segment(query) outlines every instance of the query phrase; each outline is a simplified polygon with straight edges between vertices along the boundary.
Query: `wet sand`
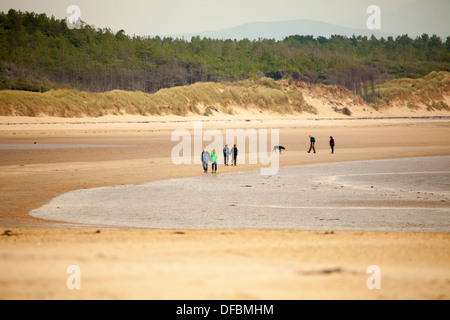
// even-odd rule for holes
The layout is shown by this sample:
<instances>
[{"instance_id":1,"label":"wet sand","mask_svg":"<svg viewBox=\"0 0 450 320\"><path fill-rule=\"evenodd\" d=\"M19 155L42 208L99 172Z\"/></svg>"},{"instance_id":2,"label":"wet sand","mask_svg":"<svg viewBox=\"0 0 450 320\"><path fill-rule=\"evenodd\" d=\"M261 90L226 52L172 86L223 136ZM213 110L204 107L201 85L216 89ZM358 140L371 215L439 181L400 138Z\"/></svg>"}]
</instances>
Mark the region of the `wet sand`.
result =
<instances>
[{"instance_id":1,"label":"wet sand","mask_svg":"<svg viewBox=\"0 0 450 320\"><path fill-rule=\"evenodd\" d=\"M9 118L0 123L0 145L41 144L79 145L75 148L0 148L0 256L0 299L104 299L148 298L153 299L406 299L449 299L450 259L448 226L433 230L407 228L407 232L364 231L356 225L353 231L341 231L333 226L308 231L223 229L212 230L186 229L140 230L141 226L111 226L58 222L31 217L29 212L70 191L126 185L141 185L164 180L186 178L203 179L201 166L174 166L170 159L170 152L174 145L170 140L172 129L182 127L193 128L190 122L169 119L152 123L132 120L101 123L95 119L69 123L55 119L38 124L20 118L13 125ZM238 120L236 126L246 128L280 128L280 143L288 148L279 160L283 172L292 166L364 160L450 156L450 127L447 119L415 120L411 119L330 121L266 120L251 119L250 123ZM416 199L391 197L393 191L387 190L383 199L375 199L370 206L379 208L394 207L409 208L413 200L415 210L424 217L423 224L430 209L442 210L448 208L448 196L421 194ZM378 265L382 273L382 290L369 290L366 285L368 265ZM82 290L67 290L68 265L79 265L82 272ZM219 165L219 172L233 176L257 170L260 166L247 164L232 168ZM366 207L366 199L351 198L335 199L333 207ZM309 133L318 137L318 154L306 154ZM337 144L336 154L330 155L327 143L329 135L334 135ZM204 123L205 127L229 128L234 126L228 121ZM279 208L267 208L266 208L249 207L263 214L279 214ZM362 182L338 177L335 182L345 186ZM167 205L169 211L176 209L171 198ZM377 192L390 188L383 184ZM293 203L290 210L297 210L298 204ZM251 192L248 186L238 192ZM444 157L441 166L449 166ZM322 223L337 222L319 219ZM405 192L412 196L414 190ZM426 182L431 176L423 176Z\"/></svg>"},{"instance_id":2,"label":"wet sand","mask_svg":"<svg viewBox=\"0 0 450 320\"><path fill-rule=\"evenodd\" d=\"M425 157L382 160L370 160L283 167L275 175L261 175L259 170L235 173L207 174L198 177L164 180L141 185L129 185L78 190L61 195L45 205L30 212L30 216L42 219L67 222L98 227L127 227L161 229L235 229L368 231L422 232L450 233L450 157Z\"/></svg>"}]
</instances>

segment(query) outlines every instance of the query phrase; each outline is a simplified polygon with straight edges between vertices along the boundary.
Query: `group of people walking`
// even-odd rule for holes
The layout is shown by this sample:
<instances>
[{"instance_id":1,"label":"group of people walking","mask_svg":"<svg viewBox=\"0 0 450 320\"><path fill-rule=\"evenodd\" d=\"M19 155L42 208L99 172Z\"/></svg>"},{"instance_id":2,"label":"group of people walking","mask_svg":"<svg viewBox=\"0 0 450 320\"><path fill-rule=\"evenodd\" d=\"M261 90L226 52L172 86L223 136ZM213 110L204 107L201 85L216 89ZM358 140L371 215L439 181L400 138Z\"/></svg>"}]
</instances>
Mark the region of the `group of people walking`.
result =
<instances>
[{"instance_id":1,"label":"group of people walking","mask_svg":"<svg viewBox=\"0 0 450 320\"><path fill-rule=\"evenodd\" d=\"M215 149L212 150L211 155L208 150L204 149L203 150L201 155L201 159L203 167L204 173L207 173L208 169L208 163L211 162L212 168L211 167L212 173L216 173L217 171L217 165L218 155ZM231 156L232 161L231 164L235 166L236 166L237 162L238 150L236 143L231 150L228 148L228 144L226 144L223 149L224 161L224 165L227 167Z\"/></svg>"},{"instance_id":2,"label":"group of people walking","mask_svg":"<svg viewBox=\"0 0 450 320\"><path fill-rule=\"evenodd\" d=\"M212 150L211 155L207 149L203 149L201 156L201 160L203 167L204 173L208 173L208 165L211 161L211 169L212 173L217 173L217 165L218 155L215 149ZM223 147L224 165L227 167L231 156L231 165L235 167L237 163L238 149L236 143L230 151L227 144ZM310 143L310 149L306 152L310 153L312 151L316 154L315 145L316 141L315 137L309 135ZM330 136L329 144L331 149L331 154L335 153L334 152L335 144L334 137Z\"/></svg>"},{"instance_id":3,"label":"group of people walking","mask_svg":"<svg viewBox=\"0 0 450 320\"><path fill-rule=\"evenodd\" d=\"M315 146L316 141L315 137L314 137L310 135L309 137L310 139L310 147L308 151L306 152L310 153L312 150L315 154L316 153ZM335 142L334 139L331 135L330 138L329 143L331 150L331 154L335 154L334 153Z\"/></svg>"}]
</instances>

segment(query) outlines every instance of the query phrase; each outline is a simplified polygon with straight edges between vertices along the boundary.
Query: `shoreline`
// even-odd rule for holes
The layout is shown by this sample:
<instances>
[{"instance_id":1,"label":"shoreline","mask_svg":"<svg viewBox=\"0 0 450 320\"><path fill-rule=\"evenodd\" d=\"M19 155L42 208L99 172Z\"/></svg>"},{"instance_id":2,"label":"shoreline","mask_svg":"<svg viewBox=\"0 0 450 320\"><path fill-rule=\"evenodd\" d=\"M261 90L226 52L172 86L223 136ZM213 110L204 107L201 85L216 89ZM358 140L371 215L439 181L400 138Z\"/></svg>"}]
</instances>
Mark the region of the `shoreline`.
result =
<instances>
[{"instance_id":1,"label":"shoreline","mask_svg":"<svg viewBox=\"0 0 450 320\"><path fill-rule=\"evenodd\" d=\"M415 158L368 160L283 167L274 176L261 176L257 170L242 171L156 181L137 185L113 186L72 191L61 195L39 208L33 210L28 214L33 217L61 223L75 223L101 229L113 227L172 230L243 230L247 229L270 230L301 230L322 231L326 230L363 232L370 231L450 233L450 226L442 215L450 212L449 200L450 168L450 157L419 157ZM390 216L389 222L376 217L380 214ZM424 184L425 179L432 179L435 184ZM168 200L172 193L183 196ZM166 206L173 202L175 210ZM339 181L339 177L348 177L343 181ZM326 201L319 195L326 195ZM331 220L325 224L319 222ZM322 217L318 222L317 215Z\"/></svg>"}]
</instances>

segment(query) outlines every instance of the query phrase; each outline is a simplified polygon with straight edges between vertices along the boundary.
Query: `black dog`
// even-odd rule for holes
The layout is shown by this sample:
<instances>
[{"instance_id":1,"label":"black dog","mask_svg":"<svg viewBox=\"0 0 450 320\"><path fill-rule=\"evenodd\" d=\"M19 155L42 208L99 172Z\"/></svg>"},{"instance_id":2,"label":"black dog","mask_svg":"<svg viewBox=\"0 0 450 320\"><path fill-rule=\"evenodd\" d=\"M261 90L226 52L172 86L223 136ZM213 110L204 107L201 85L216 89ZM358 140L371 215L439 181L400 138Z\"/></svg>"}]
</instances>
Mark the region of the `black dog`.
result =
<instances>
[{"instance_id":1,"label":"black dog","mask_svg":"<svg viewBox=\"0 0 450 320\"><path fill-rule=\"evenodd\" d=\"M273 149L272 152L279 151L280 155L281 154L281 150L285 150L285 147L276 145Z\"/></svg>"}]
</instances>

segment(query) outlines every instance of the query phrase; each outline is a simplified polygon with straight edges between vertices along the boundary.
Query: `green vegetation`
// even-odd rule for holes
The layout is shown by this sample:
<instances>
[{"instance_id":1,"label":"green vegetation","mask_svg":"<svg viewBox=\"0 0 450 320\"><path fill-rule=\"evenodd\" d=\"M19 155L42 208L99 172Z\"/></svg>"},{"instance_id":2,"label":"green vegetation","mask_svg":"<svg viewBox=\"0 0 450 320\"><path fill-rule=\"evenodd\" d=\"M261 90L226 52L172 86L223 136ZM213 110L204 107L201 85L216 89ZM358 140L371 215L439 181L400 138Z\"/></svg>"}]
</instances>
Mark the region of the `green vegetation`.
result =
<instances>
[{"instance_id":1,"label":"green vegetation","mask_svg":"<svg viewBox=\"0 0 450 320\"><path fill-rule=\"evenodd\" d=\"M375 103L385 95L377 93L390 88L380 88L387 80L403 78L418 79L434 71L450 71L450 37L444 43L439 37L426 35L413 39L405 35L396 38L354 37L333 36L329 39L322 37L316 39L311 36L291 36L281 41L266 39L255 41L244 40L238 41L193 38L189 41L169 38L130 37L122 30L114 34L110 29L98 29L85 24L79 29L69 29L65 20L60 20L40 14L11 10L7 13L0 13L0 89L25 90L35 92L49 92L41 99L52 99L54 95L64 92L70 96L57 103L57 113L66 108L68 113L74 112L72 105L64 100L78 101L77 111L82 112L87 103L92 104L94 110L114 110L118 113L125 105L111 101L111 95L118 99L129 99L130 107L148 114L159 113L170 107L174 113L196 112L199 100L206 106L223 99L237 102L245 106L251 102L272 108L275 101L280 109L288 105L287 100L295 100L299 93L280 90L275 80L305 81L309 83L344 86L367 101ZM201 90L187 98L184 86L206 81L205 87L218 83L242 81L247 79L261 82L251 90L248 86L240 84L227 88L223 94L216 90L205 91ZM163 88L179 87L177 94L167 96ZM104 93L92 100L93 95L82 97L80 91ZM157 101L149 105L147 93L156 93L151 99ZM299 101L298 109L303 110L304 104ZM2 104L3 112L7 107ZM32 112L24 109L23 113ZM56 88L68 90L51 90Z\"/></svg>"}]
</instances>

